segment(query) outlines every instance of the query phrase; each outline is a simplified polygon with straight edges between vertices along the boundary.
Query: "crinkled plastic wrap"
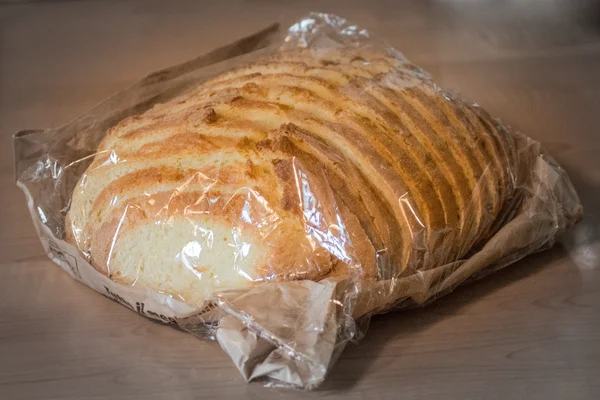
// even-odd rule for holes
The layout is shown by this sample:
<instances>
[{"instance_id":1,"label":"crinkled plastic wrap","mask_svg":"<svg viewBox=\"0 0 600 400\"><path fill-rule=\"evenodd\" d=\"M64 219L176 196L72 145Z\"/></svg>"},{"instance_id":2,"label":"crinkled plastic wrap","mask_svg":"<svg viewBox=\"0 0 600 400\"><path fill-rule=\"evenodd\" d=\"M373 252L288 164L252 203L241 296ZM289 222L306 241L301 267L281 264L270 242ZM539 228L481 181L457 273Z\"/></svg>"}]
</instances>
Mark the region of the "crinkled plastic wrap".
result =
<instances>
[{"instance_id":1,"label":"crinkled plastic wrap","mask_svg":"<svg viewBox=\"0 0 600 400\"><path fill-rule=\"evenodd\" d=\"M110 98L82 117L58 129L23 131L15 135L17 185L25 192L34 223L48 255L77 280L145 316L173 324L200 337L216 339L246 379L310 389L320 384L347 343L364 336L369 316L396 308L424 304L444 295L461 284L508 265L525 256L552 246L557 236L581 217L580 201L563 169L535 142L495 120L491 129L511 139L499 164L484 165L477 186L461 209L460 234L434 224L434 210L426 216L423 205L410 190L396 197L397 207L411 220L409 238L398 229L399 221L385 214L362 216L360 208L382 200L371 194L385 192L340 147L309 137L295 124L281 124L278 137L252 143L263 150L250 154L244 150L253 125L218 126L237 138L233 145L228 136L196 143L185 129L209 136L223 110L205 107L186 114L184 101L172 101L218 73L294 49L306 49L321 58L322 71L340 61L326 61L352 51L383 52L394 69L384 77L402 89L423 85L434 89L447 106L459 108L463 100L433 85L428 75L365 30L337 16L313 13L297 21L282 35L275 26L189 62L148 76L135 86ZM496 210L486 232L468 233L471 225L491 218L491 207L484 204L489 173L503 177L502 208ZM144 132L145 112L164 124ZM370 60L355 56L350 62L371 69ZM432 180L436 194L451 180ZM241 96L234 96L227 104L238 104ZM320 154L332 163L314 161ZM472 104L473 115L485 112ZM298 156L288 157L291 145ZM360 199L362 207L347 199Z\"/></svg>"}]
</instances>

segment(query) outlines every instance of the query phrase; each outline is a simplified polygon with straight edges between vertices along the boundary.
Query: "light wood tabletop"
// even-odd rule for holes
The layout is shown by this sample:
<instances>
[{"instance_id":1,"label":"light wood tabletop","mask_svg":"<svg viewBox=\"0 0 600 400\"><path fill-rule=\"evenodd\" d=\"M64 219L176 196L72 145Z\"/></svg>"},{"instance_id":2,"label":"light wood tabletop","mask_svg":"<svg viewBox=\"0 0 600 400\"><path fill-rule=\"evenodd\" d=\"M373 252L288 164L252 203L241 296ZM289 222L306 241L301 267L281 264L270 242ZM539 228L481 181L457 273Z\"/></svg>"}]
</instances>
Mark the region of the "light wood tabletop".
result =
<instances>
[{"instance_id":1,"label":"light wood tabletop","mask_svg":"<svg viewBox=\"0 0 600 400\"><path fill-rule=\"evenodd\" d=\"M311 10L337 13L379 34L416 63L428 70L441 85L456 89L543 144L571 175L584 204L585 218L552 250L531 256L506 269L460 289L426 308L374 317L366 338L358 345L349 345L322 388L306 396L352 399L372 398L381 399L596 399L600 398L600 10L593 1L548 0L512 1L437 0L409 1L312 1L239 0L227 2L157 1L0 1L0 343L0 399L125 399L294 398L306 395L296 391L264 388L260 383L246 383L216 342L202 341L172 327L150 321L72 280L46 257L31 223L24 196L14 184L11 135L20 129L50 127L63 124L152 71L180 63L253 32L282 17L290 18Z\"/></svg>"}]
</instances>

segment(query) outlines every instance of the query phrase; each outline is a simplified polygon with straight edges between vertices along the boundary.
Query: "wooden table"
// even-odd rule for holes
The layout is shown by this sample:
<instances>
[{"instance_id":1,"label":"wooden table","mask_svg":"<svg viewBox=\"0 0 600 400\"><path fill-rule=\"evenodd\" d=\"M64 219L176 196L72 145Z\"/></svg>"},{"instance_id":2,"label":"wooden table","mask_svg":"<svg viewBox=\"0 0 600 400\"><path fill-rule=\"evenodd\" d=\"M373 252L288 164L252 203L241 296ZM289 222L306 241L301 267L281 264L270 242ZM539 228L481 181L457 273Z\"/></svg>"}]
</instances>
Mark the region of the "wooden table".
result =
<instances>
[{"instance_id":1,"label":"wooden table","mask_svg":"<svg viewBox=\"0 0 600 400\"><path fill-rule=\"evenodd\" d=\"M373 398L600 399L600 97L600 12L593 2L562 0L507 2L485 1L337 1L321 3L292 1L240 0L231 2L92 1L46 2L8 1L0 4L0 273L0 399L111 399L297 398L302 393L262 388L260 384L246 384L216 342L199 341L188 334L146 319L75 282L47 259L37 238L23 196L14 185L10 136L19 129L55 126L64 123L149 72L184 61L254 31L283 16L288 17L313 9L336 12L380 34L414 61L429 70L442 85L458 89L545 145L569 172L583 200L586 216L565 239L563 245L525 260L479 282L462 288L430 307L374 318L365 341L346 350L323 389L308 395L345 399Z\"/></svg>"}]
</instances>

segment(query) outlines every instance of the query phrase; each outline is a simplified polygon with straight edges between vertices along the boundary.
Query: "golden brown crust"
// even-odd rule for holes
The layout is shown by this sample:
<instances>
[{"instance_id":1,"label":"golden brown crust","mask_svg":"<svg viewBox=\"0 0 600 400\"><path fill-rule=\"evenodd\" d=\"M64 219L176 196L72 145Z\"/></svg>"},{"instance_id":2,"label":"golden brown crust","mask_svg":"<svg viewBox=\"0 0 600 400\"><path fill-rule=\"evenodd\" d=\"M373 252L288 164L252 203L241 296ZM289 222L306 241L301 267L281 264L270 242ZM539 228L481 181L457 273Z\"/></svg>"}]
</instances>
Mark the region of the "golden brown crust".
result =
<instances>
[{"instance_id":1,"label":"golden brown crust","mask_svg":"<svg viewBox=\"0 0 600 400\"><path fill-rule=\"evenodd\" d=\"M76 189L66 223L67 239L89 257L95 268L123 284L134 284L138 278L122 262L131 258L110 256L120 242L141 246L141 239L169 241L169 223L178 224L179 236L170 243L186 243L184 224L201 227L206 223L225 235L222 241L236 241L232 261L239 258L245 242L239 242L242 234L259 253L249 256L252 261L251 281L302 279L320 279L327 276L351 276L366 282L399 276L459 259L476 243L491 233L515 190L510 166L517 162L509 139L483 111L451 98L417 76L416 69L403 60L375 50L331 49L284 52L220 75L168 103L157 105L141 116L131 116L113 127L99 146L98 154ZM188 292L201 289L185 283L185 269L169 283L151 281L161 274L143 275L142 284L155 285L180 298L195 298ZM185 267L202 277L215 269L235 267L185 260ZM150 227L164 223L166 231ZM227 252L228 247L222 244L218 251Z\"/></svg>"}]
</instances>

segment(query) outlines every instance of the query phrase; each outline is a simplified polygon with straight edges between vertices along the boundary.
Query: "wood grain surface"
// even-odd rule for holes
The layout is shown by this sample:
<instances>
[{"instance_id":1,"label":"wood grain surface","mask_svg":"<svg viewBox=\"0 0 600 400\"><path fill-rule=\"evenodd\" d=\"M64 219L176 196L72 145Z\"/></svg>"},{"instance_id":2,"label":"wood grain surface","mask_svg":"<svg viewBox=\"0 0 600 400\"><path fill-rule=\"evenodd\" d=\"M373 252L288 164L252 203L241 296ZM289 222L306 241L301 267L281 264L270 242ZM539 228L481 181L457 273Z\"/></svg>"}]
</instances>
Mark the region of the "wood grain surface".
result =
<instances>
[{"instance_id":1,"label":"wood grain surface","mask_svg":"<svg viewBox=\"0 0 600 400\"><path fill-rule=\"evenodd\" d=\"M600 12L595 1L548 0L498 1L485 0L361 1L357 0L320 2L260 0L216 1L121 1L16 1L0 2L0 313L0 399L122 399L295 398L302 397L402 399L599 399L600 393ZM23 196L14 184L11 135L19 129L49 127L64 123L152 71L182 62L262 28L277 19L293 18L310 9L338 13L374 31L430 72L442 85L456 89L543 144L570 174L585 206L585 219L552 250L531 257L476 283L463 287L429 307L373 318L367 337L357 346L348 347L321 390L305 394L295 391L265 388L259 383L246 383L216 342L202 341L175 329L146 319L75 282L46 258L31 222Z\"/></svg>"}]
</instances>

